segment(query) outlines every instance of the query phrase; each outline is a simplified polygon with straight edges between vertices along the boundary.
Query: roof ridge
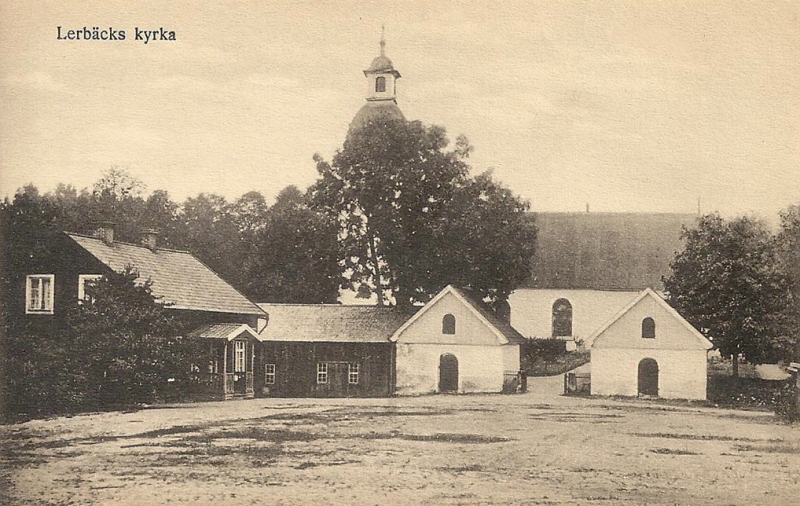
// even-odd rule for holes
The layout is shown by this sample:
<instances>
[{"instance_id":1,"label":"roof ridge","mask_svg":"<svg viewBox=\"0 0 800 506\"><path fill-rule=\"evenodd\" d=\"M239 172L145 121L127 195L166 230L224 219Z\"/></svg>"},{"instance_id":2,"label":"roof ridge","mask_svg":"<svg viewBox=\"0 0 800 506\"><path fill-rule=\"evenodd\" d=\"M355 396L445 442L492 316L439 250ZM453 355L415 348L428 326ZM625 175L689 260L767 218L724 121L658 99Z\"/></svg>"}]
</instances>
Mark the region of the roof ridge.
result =
<instances>
[{"instance_id":1,"label":"roof ridge","mask_svg":"<svg viewBox=\"0 0 800 506\"><path fill-rule=\"evenodd\" d=\"M250 304L257 309L262 313L265 313L258 305L245 295L237 288L231 283L226 280L213 269L206 264L200 259L196 256L190 253L189 253L191 257L199 263L224 283L228 285L232 289L246 300Z\"/></svg>"},{"instance_id":2,"label":"roof ridge","mask_svg":"<svg viewBox=\"0 0 800 506\"><path fill-rule=\"evenodd\" d=\"M103 239L96 237L92 235L79 233L75 232L64 231L65 234L72 236L76 236L95 240L103 242ZM145 245L116 240L111 244L118 244L135 247L147 249L151 251L149 247ZM157 247L157 251L165 251L177 253L181 253L188 254L194 256L190 251L186 250L172 249L174 248Z\"/></svg>"},{"instance_id":3,"label":"roof ridge","mask_svg":"<svg viewBox=\"0 0 800 506\"><path fill-rule=\"evenodd\" d=\"M680 216L689 217L687 216L697 217L697 213L687 212L673 212L651 211L593 211L589 212L581 211L538 211L532 210L525 213L526 214L572 215L592 216L593 215L627 215L650 216L656 215L659 216Z\"/></svg>"},{"instance_id":4,"label":"roof ridge","mask_svg":"<svg viewBox=\"0 0 800 506\"><path fill-rule=\"evenodd\" d=\"M257 305L284 306L311 307L336 307L359 308L388 309L397 309L397 306L386 306L351 304L323 303L282 303L262 302L258 302Z\"/></svg>"}]
</instances>

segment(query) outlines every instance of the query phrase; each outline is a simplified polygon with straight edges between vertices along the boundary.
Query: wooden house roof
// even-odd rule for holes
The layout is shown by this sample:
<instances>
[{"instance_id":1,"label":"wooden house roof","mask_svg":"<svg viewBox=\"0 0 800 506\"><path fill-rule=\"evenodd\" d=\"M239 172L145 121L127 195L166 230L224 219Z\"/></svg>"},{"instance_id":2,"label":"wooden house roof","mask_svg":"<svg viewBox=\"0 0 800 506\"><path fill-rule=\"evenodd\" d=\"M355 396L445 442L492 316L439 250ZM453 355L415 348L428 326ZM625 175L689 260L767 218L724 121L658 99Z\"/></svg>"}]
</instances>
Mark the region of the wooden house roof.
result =
<instances>
[{"instance_id":1,"label":"wooden house roof","mask_svg":"<svg viewBox=\"0 0 800 506\"><path fill-rule=\"evenodd\" d=\"M351 306L332 304L283 304L263 303L258 306L268 314L267 324L260 334L263 341L334 342L362 342L387 343L390 337L413 313L392 307L364 306Z\"/></svg>"},{"instance_id":2,"label":"wooden house roof","mask_svg":"<svg viewBox=\"0 0 800 506\"><path fill-rule=\"evenodd\" d=\"M694 226L698 216L691 214L654 213L547 213L530 213L538 228L537 248L533 258L533 273L531 278L522 288L562 289L629 290L638 291L648 287L662 289L662 278L670 273L670 263L678 251L682 249L681 233L683 226Z\"/></svg>"},{"instance_id":3,"label":"wooden house roof","mask_svg":"<svg viewBox=\"0 0 800 506\"><path fill-rule=\"evenodd\" d=\"M119 242L109 244L98 238L68 232L67 236L102 263L117 273L129 265L137 270L141 280L151 279L153 294L170 304L170 309L179 309L264 316L262 310L189 252L167 249L159 249L153 251L144 246Z\"/></svg>"}]
</instances>

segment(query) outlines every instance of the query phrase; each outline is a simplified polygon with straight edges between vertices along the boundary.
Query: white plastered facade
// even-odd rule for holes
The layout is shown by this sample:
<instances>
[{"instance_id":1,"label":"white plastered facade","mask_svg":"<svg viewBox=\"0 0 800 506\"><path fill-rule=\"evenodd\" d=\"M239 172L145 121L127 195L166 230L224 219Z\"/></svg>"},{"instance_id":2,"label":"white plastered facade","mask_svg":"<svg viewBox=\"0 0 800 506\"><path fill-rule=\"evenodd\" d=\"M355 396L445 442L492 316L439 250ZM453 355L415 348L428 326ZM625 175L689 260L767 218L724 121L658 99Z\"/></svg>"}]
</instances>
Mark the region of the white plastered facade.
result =
<instances>
[{"instance_id":1,"label":"white plastered facade","mask_svg":"<svg viewBox=\"0 0 800 506\"><path fill-rule=\"evenodd\" d=\"M658 396L666 398L695 399L706 400L706 374L707 352L713 345L654 292L648 289L641 293L618 314L589 337L588 342L591 353L591 393L595 395L615 395L634 396L638 394L639 363L645 359L655 360L658 366ZM642 323L645 318L652 318L655 323L655 338L642 338Z\"/></svg>"},{"instance_id":2,"label":"white plastered facade","mask_svg":"<svg viewBox=\"0 0 800 506\"><path fill-rule=\"evenodd\" d=\"M405 325L398 330L392 338L396 343L396 394L401 395L415 395L439 392L440 357L446 354L454 355L458 362L458 393L499 392L503 390L505 376L516 374L520 368L520 356L519 345L509 343L462 298L448 286ZM455 334L443 334L443 317L448 314L455 316Z\"/></svg>"},{"instance_id":3,"label":"white plastered facade","mask_svg":"<svg viewBox=\"0 0 800 506\"><path fill-rule=\"evenodd\" d=\"M511 324L524 336L530 338L551 338L553 332L552 317L553 305L559 298L568 300L572 308L572 339L584 340L640 293L636 291L613 291L570 289L517 289L510 295L509 300L511 311Z\"/></svg>"}]
</instances>

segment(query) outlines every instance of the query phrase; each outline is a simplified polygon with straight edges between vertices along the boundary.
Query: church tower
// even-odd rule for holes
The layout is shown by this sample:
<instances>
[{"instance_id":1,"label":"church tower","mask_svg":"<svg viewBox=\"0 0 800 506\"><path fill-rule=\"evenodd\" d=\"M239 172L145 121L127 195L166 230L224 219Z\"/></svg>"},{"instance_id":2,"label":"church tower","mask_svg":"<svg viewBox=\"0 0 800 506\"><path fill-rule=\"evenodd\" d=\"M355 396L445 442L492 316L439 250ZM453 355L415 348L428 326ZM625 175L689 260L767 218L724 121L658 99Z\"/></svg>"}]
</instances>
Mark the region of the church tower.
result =
<instances>
[{"instance_id":1,"label":"church tower","mask_svg":"<svg viewBox=\"0 0 800 506\"><path fill-rule=\"evenodd\" d=\"M358 112L350 124L349 133L364 126L371 121L385 120L405 120L404 116L397 105L397 81L402 75L395 69L391 60L385 53L386 40L382 29L380 44L380 55L374 58L369 68L363 71L367 81L368 88L366 102Z\"/></svg>"}]
</instances>

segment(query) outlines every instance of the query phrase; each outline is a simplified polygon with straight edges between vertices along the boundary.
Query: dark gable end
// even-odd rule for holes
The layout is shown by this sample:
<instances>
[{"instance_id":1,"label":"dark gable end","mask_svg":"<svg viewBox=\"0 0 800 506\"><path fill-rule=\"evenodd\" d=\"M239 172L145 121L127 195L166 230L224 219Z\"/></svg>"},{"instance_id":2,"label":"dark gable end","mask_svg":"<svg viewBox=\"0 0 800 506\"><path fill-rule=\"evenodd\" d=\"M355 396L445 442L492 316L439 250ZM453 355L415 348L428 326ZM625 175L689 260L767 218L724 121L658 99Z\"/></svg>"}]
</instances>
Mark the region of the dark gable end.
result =
<instances>
[{"instance_id":1,"label":"dark gable end","mask_svg":"<svg viewBox=\"0 0 800 506\"><path fill-rule=\"evenodd\" d=\"M621 290L639 290L649 287L662 290L662 278L670 273L669 265L676 253L682 249L681 232L684 226L691 227L696 224L697 216L692 214L642 213L530 213L538 228L538 241L533 260L533 276L523 288Z\"/></svg>"}]
</instances>

